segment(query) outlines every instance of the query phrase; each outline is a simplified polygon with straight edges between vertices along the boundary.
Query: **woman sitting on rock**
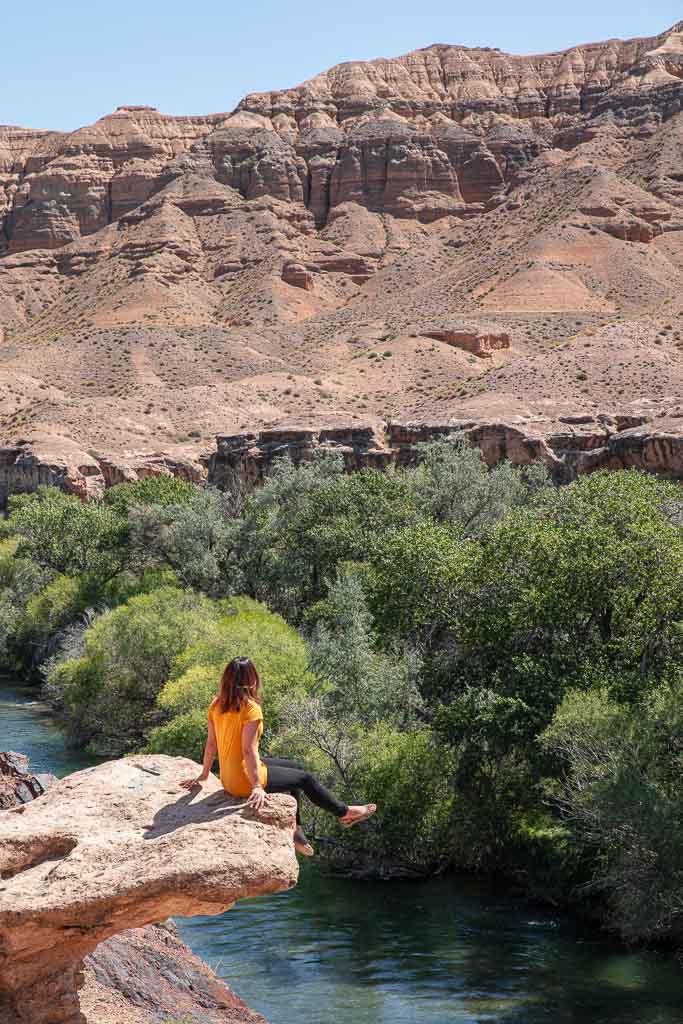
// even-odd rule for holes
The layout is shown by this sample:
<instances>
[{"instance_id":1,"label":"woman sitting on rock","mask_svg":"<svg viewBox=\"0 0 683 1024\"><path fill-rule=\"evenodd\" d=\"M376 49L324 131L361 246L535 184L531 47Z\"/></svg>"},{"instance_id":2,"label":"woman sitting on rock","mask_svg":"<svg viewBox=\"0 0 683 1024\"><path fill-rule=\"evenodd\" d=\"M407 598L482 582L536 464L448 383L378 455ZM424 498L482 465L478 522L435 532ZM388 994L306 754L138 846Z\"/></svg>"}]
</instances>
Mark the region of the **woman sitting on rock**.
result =
<instances>
[{"instance_id":1,"label":"woman sitting on rock","mask_svg":"<svg viewBox=\"0 0 683 1024\"><path fill-rule=\"evenodd\" d=\"M234 797L248 797L247 805L257 811L267 802L270 793L290 793L297 801L296 827L294 834L294 846L302 855L311 856L314 852L301 827L300 804L302 791L316 805L335 815L343 827L349 827L369 818L376 810L376 804L348 806L331 794L309 773L294 762L286 759L259 757L259 741L263 731L263 715L260 696L260 681L256 668L249 658L241 657L231 660L222 674L219 694L210 705L208 716L208 732L203 761L203 770L198 777L181 782L186 789L192 789L207 779L217 753L219 758L220 778L225 790Z\"/></svg>"}]
</instances>

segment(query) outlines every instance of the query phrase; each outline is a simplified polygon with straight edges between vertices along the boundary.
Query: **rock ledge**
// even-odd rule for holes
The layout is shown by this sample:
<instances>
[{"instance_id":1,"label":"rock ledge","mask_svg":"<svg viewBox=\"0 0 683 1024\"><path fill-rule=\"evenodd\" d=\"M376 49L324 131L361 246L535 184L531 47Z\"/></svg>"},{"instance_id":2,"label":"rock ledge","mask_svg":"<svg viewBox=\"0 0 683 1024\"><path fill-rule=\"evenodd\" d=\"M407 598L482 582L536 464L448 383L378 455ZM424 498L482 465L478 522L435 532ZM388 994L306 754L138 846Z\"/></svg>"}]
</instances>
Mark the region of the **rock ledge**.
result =
<instances>
[{"instance_id":1,"label":"rock ledge","mask_svg":"<svg viewBox=\"0 0 683 1024\"><path fill-rule=\"evenodd\" d=\"M157 755L131 757L84 770L59 782L38 800L0 813L0 979L0 1021L4 1024L84 1024L77 992L83 982L83 960L100 942L123 930L159 922L173 915L219 914L230 908L237 899L288 889L297 881L297 864L291 838L294 821L294 801L288 797L275 797L257 817L243 803L226 797L218 780L212 775L203 790L191 794L180 788L179 781L197 771L197 765L186 759Z\"/></svg>"}]
</instances>

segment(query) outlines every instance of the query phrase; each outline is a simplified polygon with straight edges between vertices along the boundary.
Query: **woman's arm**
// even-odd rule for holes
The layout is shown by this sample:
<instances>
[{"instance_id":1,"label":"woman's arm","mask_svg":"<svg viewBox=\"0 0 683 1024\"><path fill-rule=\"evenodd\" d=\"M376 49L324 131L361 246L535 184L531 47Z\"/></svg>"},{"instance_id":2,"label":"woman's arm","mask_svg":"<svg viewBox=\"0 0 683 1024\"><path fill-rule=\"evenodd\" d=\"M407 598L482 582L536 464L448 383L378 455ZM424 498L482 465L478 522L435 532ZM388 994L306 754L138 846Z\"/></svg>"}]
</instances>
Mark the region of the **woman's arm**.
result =
<instances>
[{"instance_id":1,"label":"woman's arm","mask_svg":"<svg viewBox=\"0 0 683 1024\"><path fill-rule=\"evenodd\" d=\"M183 780L179 785L189 790L200 784L208 778L216 756L217 750L217 740L213 721L209 718L208 725L207 738L204 751L203 762L203 769L200 775L194 778Z\"/></svg>"},{"instance_id":2,"label":"woman's arm","mask_svg":"<svg viewBox=\"0 0 683 1024\"><path fill-rule=\"evenodd\" d=\"M260 809L268 799L260 781L258 772L259 762L258 752L259 738L258 733L259 721L250 721L245 724L242 731L242 750L246 773L252 786L252 791L246 804L256 810Z\"/></svg>"}]
</instances>

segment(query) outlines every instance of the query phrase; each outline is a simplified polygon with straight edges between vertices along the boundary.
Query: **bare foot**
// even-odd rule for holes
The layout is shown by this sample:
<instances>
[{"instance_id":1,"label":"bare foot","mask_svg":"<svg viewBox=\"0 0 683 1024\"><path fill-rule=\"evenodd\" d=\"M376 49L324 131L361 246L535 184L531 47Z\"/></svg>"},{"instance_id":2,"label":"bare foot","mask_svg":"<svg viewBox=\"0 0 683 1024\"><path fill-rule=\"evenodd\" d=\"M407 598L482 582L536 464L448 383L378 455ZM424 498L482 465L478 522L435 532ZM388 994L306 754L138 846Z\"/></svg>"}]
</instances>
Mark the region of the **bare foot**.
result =
<instances>
[{"instance_id":1,"label":"bare foot","mask_svg":"<svg viewBox=\"0 0 683 1024\"><path fill-rule=\"evenodd\" d=\"M361 822L366 820L376 812L377 805L373 803L370 804L349 806L347 812L344 816L339 818L340 824L344 827L350 827Z\"/></svg>"},{"instance_id":2,"label":"bare foot","mask_svg":"<svg viewBox=\"0 0 683 1024\"><path fill-rule=\"evenodd\" d=\"M294 844L295 848L301 855L309 857L314 855L314 850L301 828L298 826L294 833Z\"/></svg>"}]
</instances>

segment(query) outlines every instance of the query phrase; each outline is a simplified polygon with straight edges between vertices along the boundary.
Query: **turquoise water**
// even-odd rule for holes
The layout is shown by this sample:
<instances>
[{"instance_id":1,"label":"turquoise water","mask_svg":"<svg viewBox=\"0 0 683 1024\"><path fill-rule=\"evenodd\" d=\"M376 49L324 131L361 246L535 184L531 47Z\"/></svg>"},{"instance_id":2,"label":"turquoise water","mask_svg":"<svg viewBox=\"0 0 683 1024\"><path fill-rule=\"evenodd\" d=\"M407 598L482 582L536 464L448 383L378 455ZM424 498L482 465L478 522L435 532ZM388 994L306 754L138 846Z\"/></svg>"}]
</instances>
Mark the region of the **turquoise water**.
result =
<instances>
[{"instance_id":1,"label":"turquoise water","mask_svg":"<svg viewBox=\"0 0 683 1024\"><path fill-rule=\"evenodd\" d=\"M247 1003L274 1024L683 1024L683 970L672 956L650 952L626 952L566 918L513 897L491 885L467 877L414 882L369 883L330 878L307 862L296 890L244 902L222 917L178 920L181 936ZM18 687L0 683L0 749L14 749L30 755L34 769L64 775L89 763L82 756L66 751L60 730L53 723L46 708Z\"/></svg>"},{"instance_id":2,"label":"turquoise water","mask_svg":"<svg viewBox=\"0 0 683 1024\"><path fill-rule=\"evenodd\" d=\"M59 778L94 763L80 752L67 749L62 731L55 722L48 707L36 700L35 690L19 686L11 681L0 677L0 750L14 750L30 757L31 767L34 773L50 772Z\"/></svg>"}]
</instances>

